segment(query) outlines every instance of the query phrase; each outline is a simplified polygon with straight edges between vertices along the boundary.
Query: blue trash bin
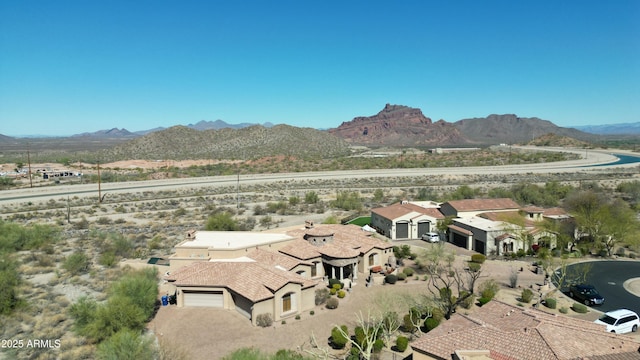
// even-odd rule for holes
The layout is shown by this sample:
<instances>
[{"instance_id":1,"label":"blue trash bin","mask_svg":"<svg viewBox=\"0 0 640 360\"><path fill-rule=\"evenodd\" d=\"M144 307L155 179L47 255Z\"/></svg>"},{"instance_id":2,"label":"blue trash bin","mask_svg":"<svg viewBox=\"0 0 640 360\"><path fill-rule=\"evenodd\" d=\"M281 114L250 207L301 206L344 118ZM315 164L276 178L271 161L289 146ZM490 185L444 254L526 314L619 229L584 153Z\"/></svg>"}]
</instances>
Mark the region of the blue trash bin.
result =
<instances>
[{"instance_id":1,"label":"blue trash bin","mask_svg":"<svg viewBox=\"0 0 640 360\"><path fill-rule=\"evenodd\" d=\"M168 297L169 296L165 295L164 296L163 295L161 299L162 303L162 306L167 306L168 304Z\"/></svg>"}]
</instances>

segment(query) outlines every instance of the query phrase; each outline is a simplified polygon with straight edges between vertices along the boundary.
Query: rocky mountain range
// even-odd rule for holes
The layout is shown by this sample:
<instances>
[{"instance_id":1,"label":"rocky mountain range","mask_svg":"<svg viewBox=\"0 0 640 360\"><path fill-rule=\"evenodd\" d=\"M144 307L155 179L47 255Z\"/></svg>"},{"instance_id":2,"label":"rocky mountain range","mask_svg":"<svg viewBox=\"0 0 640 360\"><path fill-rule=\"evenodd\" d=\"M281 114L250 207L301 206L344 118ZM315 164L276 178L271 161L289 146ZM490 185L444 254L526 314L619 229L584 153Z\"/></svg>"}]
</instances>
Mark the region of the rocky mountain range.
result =
<instances>
[{"instance_id":1,"label":"rocky mountain range","mask_svg":"<svg viewBox=\"0 0 640 360\"><path fill-rule=\"evenodd\" d=\"M366 117L357 117L348 122L344 122L338 127L327 131L332 134L354 144L367 145L378 145L397 146L401 144L405 146L439 146L467 144L471 142L452 124L441 120L434 123L431 119L425 116L420 109L399 105L386 104L384 108L374 116Z\"/></svg>"}]
</instances>

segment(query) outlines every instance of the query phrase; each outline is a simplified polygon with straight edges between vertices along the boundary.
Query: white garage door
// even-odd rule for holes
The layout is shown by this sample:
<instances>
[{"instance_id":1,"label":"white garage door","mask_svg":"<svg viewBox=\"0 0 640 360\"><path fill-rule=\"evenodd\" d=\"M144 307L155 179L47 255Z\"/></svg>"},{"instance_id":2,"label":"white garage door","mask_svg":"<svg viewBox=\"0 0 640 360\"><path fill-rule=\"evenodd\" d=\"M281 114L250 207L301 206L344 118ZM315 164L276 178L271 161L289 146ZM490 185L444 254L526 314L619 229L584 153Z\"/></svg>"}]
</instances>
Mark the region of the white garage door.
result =
<instances>
[{"instance_id":1,"label":"white garage door","mask_svg":"<svg viewBox=\"0 0 640 360\"><path fill-rule=\"evenodd\" d=\"M223 295L222 291L196 292L183 291L184 297L184 307L211 307L222 308L224 305Z\"/></svg>"}]
</instances>

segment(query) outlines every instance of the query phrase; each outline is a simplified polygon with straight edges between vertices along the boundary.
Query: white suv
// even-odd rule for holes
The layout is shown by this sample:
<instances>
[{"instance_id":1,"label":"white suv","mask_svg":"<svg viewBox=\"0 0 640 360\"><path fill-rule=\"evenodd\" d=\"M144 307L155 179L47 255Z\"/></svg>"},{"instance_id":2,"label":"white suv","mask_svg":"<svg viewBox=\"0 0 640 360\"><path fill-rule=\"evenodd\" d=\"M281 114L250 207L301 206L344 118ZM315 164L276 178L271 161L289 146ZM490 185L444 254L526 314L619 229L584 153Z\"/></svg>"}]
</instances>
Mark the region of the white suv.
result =
<instances>
[{"instance_id":1,"label":"white suv","mask_svg":"<svg viewBox=\"0 0 640 360\"><path fill-rule=\"evenodd\" d=\"M616 311L607 312L594 322L602 325L606 325L606 331L608 332L621 333L636 332L640 324L640 319L635 312L625 309L614 310Z\"/></svg>"},{"instance_id":2,"label":"white suv","mask_svg":"<svg viewBox=\"0 0 640 360\"><path fill-rule=\"evenodd\" d=\"M439 242L440 238L439 239L439 234L434 232L429 232L422 235L422 240L433 243Z\"/></svg>"}]
</instances>

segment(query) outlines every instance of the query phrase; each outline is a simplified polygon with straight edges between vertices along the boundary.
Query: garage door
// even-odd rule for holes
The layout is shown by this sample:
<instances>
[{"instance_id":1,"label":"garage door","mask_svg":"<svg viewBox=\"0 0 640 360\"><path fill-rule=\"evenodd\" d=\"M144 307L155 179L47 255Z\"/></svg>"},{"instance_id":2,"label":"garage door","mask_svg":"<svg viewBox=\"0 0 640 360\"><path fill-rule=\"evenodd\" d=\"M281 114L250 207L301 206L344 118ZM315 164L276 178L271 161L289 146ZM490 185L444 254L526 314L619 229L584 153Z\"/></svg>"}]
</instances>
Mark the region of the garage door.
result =
<instances>
[{"instance_id":1,"label":"garage door","mask_svg":"<svg viewBox=\"0 0 640 360\"><path fill-rule=\"evenodd\" d=\"M421 238L422 235L426 233L430 232L430 222L419 222L418 225L418 238Z\"/></svg>"},{"instance_id":2,"label":"garage door","mask_svg":"<svg viewBox=\"0 0 640 360\"><path fill-rule=\"evenodd\" d=\"M408 226L409 224L405 222L406 223L397 223L396 226L396 239L404 239L408 238Z\"/></svg>"},{"instance_id":3,"label":"garage door","mask_svg":"<svg viewBox=\"0 0 640 360\"><path fill-rule=\"evenodd\" d=\"M196 292L186 291L183 290L184 298L184 307L211 307L222 308L224 305L223 295L222 291L212 291L204 292L206 291L199 292L201 291Z\"/></svg>"},{"instance_id":4,"label":"garage door","mask_svg":"<svg viewBox=\"0 0 640 360\"><path fill-rule=\"evenodd\" d=\"M458 246L466 248L467 246L467 244L468 236L459 234L455 232L453 232L453 243Z\"/></svg>"},{"instance_id":5,"label":"garage door","mask_svg":"<svg viewBox=\"0 0 640 360\"><path fill-rule=\"evenodd\" d=\"M252 315L251 315L253 303L251 301L244 297L236 294L233 294L232 296L237 312L246 317L250 320Z\"/></svg>"},{"instance_id":6,"label":"garage door","mask_svg":"<svg viewBox=\"0 0 640 360\"><path fill-rule=\"evenodd\" d=\"M475 248L474 250L482 254L485 254L486 250L485 249L485 244L483 241L476 239L475 240Z\"/></svg>"}]
</instances>

